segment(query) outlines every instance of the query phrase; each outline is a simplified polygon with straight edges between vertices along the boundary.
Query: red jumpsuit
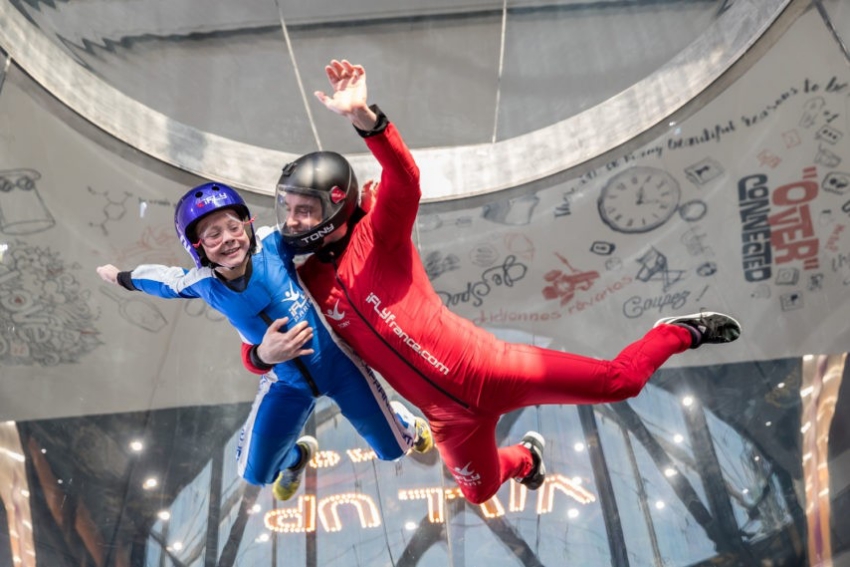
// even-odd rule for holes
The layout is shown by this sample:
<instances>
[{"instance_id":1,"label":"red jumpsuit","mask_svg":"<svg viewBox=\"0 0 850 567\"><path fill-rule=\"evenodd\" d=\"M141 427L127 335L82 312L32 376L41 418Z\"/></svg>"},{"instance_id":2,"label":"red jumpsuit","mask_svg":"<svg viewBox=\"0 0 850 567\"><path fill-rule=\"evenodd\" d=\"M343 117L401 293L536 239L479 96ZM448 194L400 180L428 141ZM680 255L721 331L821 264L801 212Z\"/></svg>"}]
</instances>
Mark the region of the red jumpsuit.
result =
<instances>
[{"instance_id":1,"label":"red jumpsuit","mask_svg":"<svg viewBox=\"0 0 850 567\"><path fill-rule=\"evenodd\" d=\"M501 415L521 407L542 404L583 404L619 401L638 394L650 377L670 356L692 346L689 330L675 325L660 325L626 348L611 362L520 344L507 343L448 310L433 289L411 237L421 195L418 167L392 123L382 132L364 139L382 167L379 195L371 211L354 226L347 248L332 261L322 261L315 254L299 270L305 285L334 330L401 395L419 408L430 422L439 453L467 499L475 504L489 500L506 480L527 476L534 465L529 450L519 445L498 449L494 431Z\"/></svg>"}]
</instances>

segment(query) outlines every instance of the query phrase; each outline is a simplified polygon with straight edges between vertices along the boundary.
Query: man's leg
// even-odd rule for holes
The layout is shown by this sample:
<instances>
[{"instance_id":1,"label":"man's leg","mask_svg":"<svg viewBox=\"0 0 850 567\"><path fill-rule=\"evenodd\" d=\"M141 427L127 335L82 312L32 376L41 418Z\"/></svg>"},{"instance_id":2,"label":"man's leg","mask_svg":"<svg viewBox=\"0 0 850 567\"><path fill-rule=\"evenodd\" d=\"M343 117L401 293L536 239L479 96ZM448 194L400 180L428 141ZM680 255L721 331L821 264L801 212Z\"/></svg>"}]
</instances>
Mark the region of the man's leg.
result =
<instances>
[{"instance_id":1,"label":"man's leg","mask_svg":"<svg viewBox=\"0 0 850 567\"><path fill-rule=\"evenodd\" d=\"M490 412L506 413L514 409L531 405L550 404L602 403L619 401L638 395L654 372L673 355L701 345L730 342L740 335L740 326L733 318L721 314L706 313L704 319L696 315L661 320L643 337L627 346L612 360L602 360L520 344L501 343L490 356L482 385L480 406Z\"/></svg>"},{"instance_id":2,"label":"man's leg","mask_svg":"<svg viewBox=\"0 0 850 567\"><path fill-rule=\"evenodd\" d=\"M522 479L533 477L543 483L539 473L542 467L542 451L539 459L534 458L528 446L520 444L497 449L495 434L496 424L499 418L482 417L474 418L465 416L439 422L431 421L432 428L437 447L444 462L456 481L467 500L475 504L482 504L494 496L503 483L513 478ZM532 483L527 485L533 489L538 487Z\"/></svg>"}]
</instances>

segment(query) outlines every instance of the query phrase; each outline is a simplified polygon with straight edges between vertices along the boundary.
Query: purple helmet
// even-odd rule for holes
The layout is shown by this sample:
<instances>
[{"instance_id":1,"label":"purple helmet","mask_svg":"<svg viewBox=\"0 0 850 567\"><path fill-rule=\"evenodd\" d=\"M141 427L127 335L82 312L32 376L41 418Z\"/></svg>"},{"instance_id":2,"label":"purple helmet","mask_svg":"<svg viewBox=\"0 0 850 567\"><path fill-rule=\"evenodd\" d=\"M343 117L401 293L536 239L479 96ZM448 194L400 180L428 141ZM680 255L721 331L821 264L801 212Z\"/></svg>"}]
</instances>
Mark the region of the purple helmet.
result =
<instances>
[{"instance_id":1,"label":"purple helmet","mask_svg":"<svg viewBox=\"0 0 850 567\"><path fill-rule=\"evenodd\" d=\"M195 231L198 221L209 214L222 209L234 209L241 219L250 219L250 212L243 198L232 188L226 185L219 183L210 182L196 187L188 191L178 202L175 208L175 228L182 245L192 257L198 268L211 265L201 245L196 248L192 243L197 243L198 237ZM251 250L255 250L256 242L253 226L250 226Z\"/></svg>"}]
</instances>

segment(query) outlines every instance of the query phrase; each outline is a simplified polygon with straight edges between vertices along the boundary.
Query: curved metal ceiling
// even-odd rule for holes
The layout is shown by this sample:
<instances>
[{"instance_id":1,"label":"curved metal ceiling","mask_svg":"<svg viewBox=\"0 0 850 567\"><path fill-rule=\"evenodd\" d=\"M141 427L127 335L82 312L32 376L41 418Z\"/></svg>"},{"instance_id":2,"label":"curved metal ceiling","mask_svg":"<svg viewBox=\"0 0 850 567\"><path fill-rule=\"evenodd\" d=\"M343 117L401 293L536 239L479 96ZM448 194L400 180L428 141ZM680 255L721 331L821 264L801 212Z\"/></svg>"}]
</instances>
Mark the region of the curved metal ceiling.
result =
<instances>
[{"instance_id":1,"label":"curved metal ceiling","mask_svg":"<svg viewBox=\"0 0 850 567\"><path fill-rule=\"evenodd\" d=\"M587 163L639 137L666 120L715 82L752 47L788 5L791 0L740 0L723 6L718 17L698 38L657 71L613 97L574 116L523 135L497 142L415 150L422 171L424 202L434 202L475 196L527 184ZM241 142L182 123L132 98L76 62L7 1L0 4L0 44L23 69L62 102L112 136L165 163L206 178L215 179L262 194L271 194L281 164L292 160L297 155ZM375 165L369 154L349 155L356 169L373 174Z\"/></svg>"}]
</instances>

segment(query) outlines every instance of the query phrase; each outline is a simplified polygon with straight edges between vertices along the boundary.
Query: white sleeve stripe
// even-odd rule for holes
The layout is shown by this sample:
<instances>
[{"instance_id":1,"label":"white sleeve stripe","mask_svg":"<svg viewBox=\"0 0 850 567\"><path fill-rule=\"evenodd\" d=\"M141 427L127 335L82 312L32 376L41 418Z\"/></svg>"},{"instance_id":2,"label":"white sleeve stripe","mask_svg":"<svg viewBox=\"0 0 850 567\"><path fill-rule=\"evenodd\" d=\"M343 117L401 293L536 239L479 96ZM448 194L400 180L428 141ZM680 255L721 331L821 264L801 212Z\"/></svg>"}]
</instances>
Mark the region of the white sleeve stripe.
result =
<instances>
[{"instance_id":1,"label":"white sleeve stripe","mask_svg":"<svg viewBox=\"0 0 850 567\"><path fill-rule=\"evenodd\" d=\"M185 272L183 268L177 267L169 267L158 265L140 265L131 272L132 279L141 279L160 283L179 293L184 289L193 285L200 281L214 276L212 269L208 268L193 269Z\"/></svg>"}]
</instances>

